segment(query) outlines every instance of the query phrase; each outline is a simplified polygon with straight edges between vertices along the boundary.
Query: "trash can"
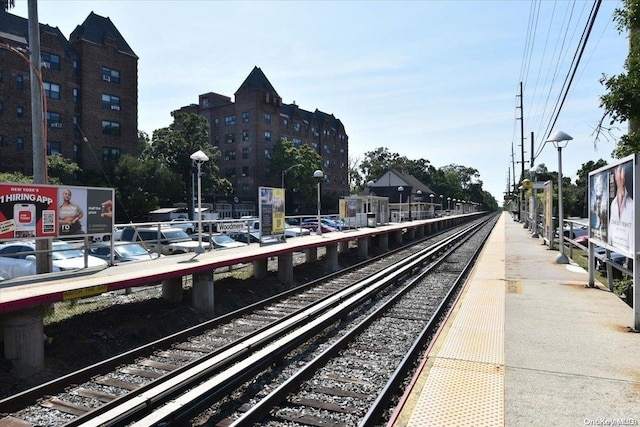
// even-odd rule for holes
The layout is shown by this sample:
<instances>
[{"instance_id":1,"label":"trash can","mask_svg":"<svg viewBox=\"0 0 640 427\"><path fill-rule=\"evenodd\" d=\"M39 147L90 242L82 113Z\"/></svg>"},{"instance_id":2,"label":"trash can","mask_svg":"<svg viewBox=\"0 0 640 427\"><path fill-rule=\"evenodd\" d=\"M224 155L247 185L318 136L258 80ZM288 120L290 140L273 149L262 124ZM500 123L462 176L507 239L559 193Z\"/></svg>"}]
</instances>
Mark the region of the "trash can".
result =
<instances>
[{"instance_id":1,"label":"trash can","mask_svg":"<svg viewBox=\"0 0 640 427\"><path fill-rule=\"evenodd\" d=\"M376 218L375 213L367 213L367 227L375 228L376 226Z\"/></svg>"}]
</instances>

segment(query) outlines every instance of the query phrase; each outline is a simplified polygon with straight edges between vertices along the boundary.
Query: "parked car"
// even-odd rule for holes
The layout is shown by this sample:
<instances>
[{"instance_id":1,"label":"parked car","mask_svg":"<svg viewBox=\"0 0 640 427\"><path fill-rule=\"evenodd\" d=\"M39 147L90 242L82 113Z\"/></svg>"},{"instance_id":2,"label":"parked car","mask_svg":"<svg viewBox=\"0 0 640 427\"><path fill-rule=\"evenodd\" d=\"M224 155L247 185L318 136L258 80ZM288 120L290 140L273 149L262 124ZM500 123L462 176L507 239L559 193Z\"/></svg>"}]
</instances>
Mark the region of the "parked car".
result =
<instances>
[{"instance_id":1,"label":"parked car","mask_svg":"<svg viewBox=\"0 0 640 427\"><path fill-rule=\"evenodd\" d=\"M310 230L299 226L295 226L290 224L287 222L285 222L285 229L284 234L286 238L294 237L310 235Z\"/></svg>"},{"instance_id":2,"label":"parked car","mask_svg":"<svg viewBox=\"0 0 640 427\"><path fill-rule=\"evenodd\" d=\"M35 255L30 255L25 259L4 256L0 256L0 281L7 280L19 277L37 275L35 259ZM58 267L54 266L52 271L61 271Z\"/></svg>"},{"instance_id":3,"label":"parked car","mask_svg":"<svg viewBox=\"0 0 640 427\"><path fill-rule=\"evenodd\" d=\"M202 238L203 246L208 246L215 249L222 249L240 247L245 247L245 244L236 240L225 234L215 233L210 234L208 233L201 233ZM198 241L198 233L196 233L191 235L191 236L194 241Z\"/></svg>"},{"instance_id":4,"label":"parked car","mask_svg":"<svg viewBox=\"0 0 640 427\"><path fill-rule=\"evenodd\" d=\"M155 259L159 257L157 253L146 250L141 244L133 242L125 242L119 241L117 242L113 242L113 257L114 263L128 262ZM90 245L89 250L90 254L105 260L109 263L111 260L111 242L99 242Z\"/></svg>"},{"instance_id":5,"label":"parked car","mask_svg":"<svg viewBox=\"0 0 640 427\"><path fill-rule=\"evenodd\" d=\"M259 232L253 232L249 233L243 232L245 233L233 233L229 234L229 237L238 242L241 242L246 244L249 243L260 243L260 237Z\"/></svg>"},{"instance_id":6,"label":"parked car","mask_svg":"<svg viewBox=\"0 0 640 427\"><path fill-rule=\"evenodd\" d=\"M312 231L317 232L317 220L304 220L301 225L301 227L308 229ZM322 233L325 233L337 231L338 230L328 225L321 222L321 229Z\"/></svg>"},{"instance_id":7,"label":"parked car","mask_svg":"<svg viewBox=\"0 0 640 427\"><path fill-rule=\"evenodd\" d=\"M588 226L582 225L574 225L572 228L568 227L564 227L564 236L569 238L573 240L577 237L585 235L588 235ZM554 235L556 239L559 237L557 228Z\"/></svg>"},{"instance_id":8,"label":"parked car","mask_svg":"<svg viewBox=\"0 0 640 427\"><path fill-rule=\"evenodd\" d=\"M628 258L624 255L616 252L611 252L609 256L612 262L620 266L626 267L632 270L633 265L629 266L627 263ZM600 259L596 257L596 269L603 274L606 274L606 263ZM612 273L614 279L620 279L623 275L622 271L619 270L614 267ZM598 246L594 250L596 254L604 256L606 252L605 248Z\"/></svg>"},{"instance_id":9,"label":"parked car","mask_svg":"<svg viewBox=\"0 0 640 427\"><path fill-rule=\"evenodd\" d=\"M178 228L182 230L187 234L191 234L195 232L198 226L187 219L183 218L175 218L173 219L163 221L163 225L167 225L174 228Z\"/></svg>"},{"instance_id":10,"label":"parked car","mask_svg":"<svg viewBox=\"0 0 640 427\"><path fill-rule=\"evenodd\" d=\"M111 240L112 238L115 242L116 241L120 240L122 232L122 230L125 228L121 226L114 226L112 233L113 234L96 235L92 236L92 242L107 242Z\"/></svg>"},{"instance_id":11,"label":"parked car","mask_svg":"<svg viewBox=\"0 0 640 427\"><path fill-rule=\"evenodd\" d=\"M142 242L145 247L154 252L160 252L164 255L180 254L194 252L198 246L198 242L193 241L189 235L179 228L167 227L159 227L152 226L150 227L127 227L123 230L121 240L131 242ZM160 247L158 251L158 244Z\"/></svg>"},{"instance_id":12,"label":"parked car","mask_svg":"<svg viewBox=\"0 0 640 427\"><path fill-rule=\"evenodd\" d=\"M53 267L61 271L81 269L85 268L85 255L83 251L66 242L53 240L52 245L52 261ZM11 257L11 258L35 261L36 246L34 241L16 241L7 243L0 244L0 257ZM108 263L101 259L88 254L87 259L87 267L107 267Z\"/></svg>"}]
</instances>

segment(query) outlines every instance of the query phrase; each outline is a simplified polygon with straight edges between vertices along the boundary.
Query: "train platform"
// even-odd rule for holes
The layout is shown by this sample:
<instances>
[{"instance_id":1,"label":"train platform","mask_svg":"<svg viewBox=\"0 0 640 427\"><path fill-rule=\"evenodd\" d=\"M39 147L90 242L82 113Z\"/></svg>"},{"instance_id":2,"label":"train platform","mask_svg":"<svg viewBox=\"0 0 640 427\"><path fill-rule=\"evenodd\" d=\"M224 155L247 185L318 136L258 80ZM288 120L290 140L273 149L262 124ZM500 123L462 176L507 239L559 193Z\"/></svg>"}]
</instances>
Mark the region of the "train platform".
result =
<instances>
[{"instance_id":1,"label":"train platform","mask_svg":"<svg viewBox=\"0 0 640 427\"><path fill-rule=\"evenodd\" d=\"M396 427L457 426L640 426L640 334L633 331L633 310L601 283L589 288L587 272L576 264L562 265L554 263L557 252L550 249L504 212L492 233L468 282L457 303L453 313L443 325L438 336L389 424Z\"/></svg>"}]
</instances>

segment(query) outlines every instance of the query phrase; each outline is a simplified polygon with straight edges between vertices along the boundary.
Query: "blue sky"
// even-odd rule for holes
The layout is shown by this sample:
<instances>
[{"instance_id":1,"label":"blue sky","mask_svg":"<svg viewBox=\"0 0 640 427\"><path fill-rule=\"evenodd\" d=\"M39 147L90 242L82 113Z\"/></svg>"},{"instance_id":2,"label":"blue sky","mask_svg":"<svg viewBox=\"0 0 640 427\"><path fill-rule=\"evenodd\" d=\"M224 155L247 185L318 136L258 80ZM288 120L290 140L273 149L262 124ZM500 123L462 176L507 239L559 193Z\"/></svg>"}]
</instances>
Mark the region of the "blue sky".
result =
<instances>
[{"instance_id":1,"label":"blue sky","mask_svg":"<svg viewBox=\"0 0 640 427\"><path fill-rule=\"evenodd\" d=\"M116 0L88 1L38 0L39 21L59 28L66 37L92 12L110 18L139 57L139 128L150 133L171 123L170 111L198 101L198 95L212 91L231 97L255 65L261 68L285 103L296 102L302 109L324 111L341 119L349 136L350 161L363 160L364 153L382 146L411 159L428 159L434 167L456 164L478 169L485 188L501 203L512 164L512 149L520 162L519 84L523 81L525 160L530 158L530 133L534 132L535 152L546 136L553 110L593 2L560 0L444 1L223 1ZM599 77L621 73L628 46L626 34L618 34L612 21L612 11L622 3L618 0L604 0L577 73L554 130L563 130L575 138L563 151L563 175L574 178L582 163L602 158L608 161L615 145L613 140L594 143L593 131L602 115L598 97L604 93ZM557 150L547 144L534 163L544 163L551 170L557 170ZM27 0L18 0L11 13L27 18Z\"/></svg>"}]
</instances>

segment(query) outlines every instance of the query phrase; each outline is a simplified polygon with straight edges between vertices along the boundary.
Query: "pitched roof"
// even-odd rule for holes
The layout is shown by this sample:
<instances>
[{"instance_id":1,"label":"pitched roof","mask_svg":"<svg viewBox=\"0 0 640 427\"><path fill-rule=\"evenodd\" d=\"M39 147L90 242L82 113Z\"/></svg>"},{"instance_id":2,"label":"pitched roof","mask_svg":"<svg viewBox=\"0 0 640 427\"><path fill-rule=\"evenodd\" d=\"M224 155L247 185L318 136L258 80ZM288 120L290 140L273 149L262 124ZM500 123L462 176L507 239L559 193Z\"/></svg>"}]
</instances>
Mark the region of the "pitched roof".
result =
<instances>
[{"instance_id":1,"label":"pitched roof","mask_svg":"<svg viewBox=\"0 0 640 427\"><path fill-rule=\"evenodd\" d=\"M91 12L82 24L76 27L71 36L77 40L83 40L103 46L108 38L115 40L119 51L123 53L137 57L137 56L120 33L116 27L108 17L103 17Z\"/></svg>"},{"instance_id":2,"label":"pitched roof","mask_svg":"<svg viewBox=\"0 0 640 427\"><path fill-rule=\"evenodd\" d=\"M28 23L28 19L13 15L7 12L0 12L0 36L11 39L20 43L29 44L28 40L29 36ZM67 47L68 43L67 39L57 27L52 27L46 24L40 24L40 33L46 32L54 35L60 39L63 46Z\"/></svg>"},{"instance_id":3,"label":"pitched roof","mask_svg":"<svg viewBox=\"0 0 640 427\"><path fill-rule=\"evenodd\" d=\"M256 90L271 93L279 97L276 91L260 68L254 65L254 68L236 92L237 93L243 91L249 91Z\"/></svg>"}]
</instances>

